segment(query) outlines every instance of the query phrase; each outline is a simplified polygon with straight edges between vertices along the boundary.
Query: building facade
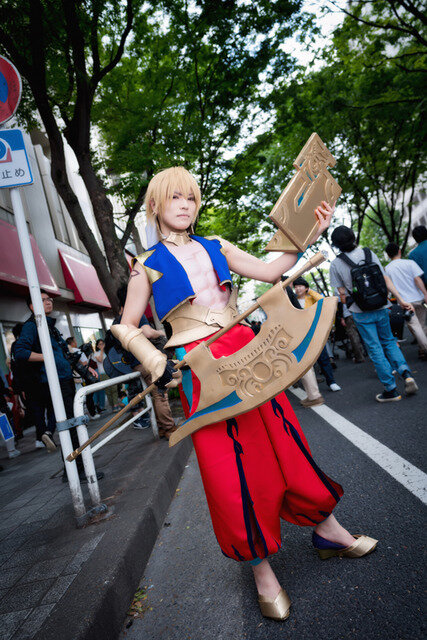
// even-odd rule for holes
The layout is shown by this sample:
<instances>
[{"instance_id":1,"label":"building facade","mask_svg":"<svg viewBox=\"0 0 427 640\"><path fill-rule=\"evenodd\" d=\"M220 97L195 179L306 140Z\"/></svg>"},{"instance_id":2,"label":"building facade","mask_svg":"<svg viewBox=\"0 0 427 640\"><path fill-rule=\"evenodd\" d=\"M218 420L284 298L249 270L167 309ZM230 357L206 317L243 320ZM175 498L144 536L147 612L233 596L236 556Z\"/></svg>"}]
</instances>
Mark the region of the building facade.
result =
<instances>
[{"instance_id":1,"label":"building facade","mask_svg":"<svg viewBox=\"0 0 427 640\"><path fill-rule=\"evenodd\" d=\"M53 184L50 174L50 150L48 140L44 134L37 131L24 135L27 152L33 175L34 184L20 188L40 284L54 299L54 314L57 319L56 325L65 338L75 336L78 344L104 336L113 319L110 305L84 247L80 241L75 227ZM0 367L3 373L7 373L7 360L10 344L14 339L11 330L16 323L25 321L31 315L26 303L28 288L10 197L9 189L0 189ZM78 174L77 161L69 148L67 154L70 182L78 198L87 221L102 249L102 242L96 225L90 200L82 179Z\"/></svg>"}]
</instances>

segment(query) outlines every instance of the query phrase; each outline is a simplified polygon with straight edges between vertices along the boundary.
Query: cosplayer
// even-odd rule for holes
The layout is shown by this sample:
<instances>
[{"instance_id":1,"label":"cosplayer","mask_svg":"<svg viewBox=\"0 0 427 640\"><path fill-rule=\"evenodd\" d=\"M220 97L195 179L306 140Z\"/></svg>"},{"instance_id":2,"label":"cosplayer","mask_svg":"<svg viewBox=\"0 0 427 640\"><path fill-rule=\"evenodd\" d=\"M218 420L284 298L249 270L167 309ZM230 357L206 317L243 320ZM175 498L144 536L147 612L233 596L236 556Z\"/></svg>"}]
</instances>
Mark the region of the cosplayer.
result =
<instances>
[{"instance_id":1,"label":"cosplayer","mask_svg":"<svg viewBox=\"0 0 427 640\"><path fill-rule=\"evenodd\" d=\"M236 417L203 427L192 435L215 534L223 554L235 560L249 562L252 566L262 614L281 621L289 616L290 601L269 564L268 556L277 552L281 546L280 519L302 526L314 526L313 543L321 558L335 556L360 557L374 550L378 541L366 536L354 537L337 522L332 512L343 493L342 487L323 473L312 458L308 444L284 392L263 405ZM152 293L158 315L170 336L167 346L175 347L178 360L238 315L230 271L248 278L274 283L297 262L296 253L284 253L268 265L220 238L205 238L192 234L200 205L200 190L193 176L182 167L173 167L154 176L147 189L146 200L147 221L156 225L159 242L134 260L121 324L111 328L124 347L136 356L159 386L176 383L181 374L173 371L171 362L146 339L137 328ZM210 346L214 358L231 355L249 343L255 336L246 324L237 324ZM182 375L181 397L187 417L197 405L201 383L190 369ZM334 210L324 201L313 211L319 224L314 243L330 223Z\"/></svg>"}]
</instances>

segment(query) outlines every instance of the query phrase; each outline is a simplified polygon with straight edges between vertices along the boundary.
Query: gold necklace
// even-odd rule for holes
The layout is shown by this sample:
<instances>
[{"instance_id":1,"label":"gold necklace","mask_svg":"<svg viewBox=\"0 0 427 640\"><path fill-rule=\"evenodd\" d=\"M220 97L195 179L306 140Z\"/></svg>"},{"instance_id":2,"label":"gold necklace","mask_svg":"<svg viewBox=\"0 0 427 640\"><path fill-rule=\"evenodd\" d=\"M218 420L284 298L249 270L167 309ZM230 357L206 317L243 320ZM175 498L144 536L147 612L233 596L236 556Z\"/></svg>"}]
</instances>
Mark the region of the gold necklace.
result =
<instances>
[{"instance_id":1,"label":"gold necklace","mask_svg":"<svg viewBox=\"0 0 427 640\"><path fill-rule=\"evenodd\" d=\"M166 242L169 242L178 246L183 246L188 243L189 243L191 239L187 231L176 232L172 231L167 237L163 236L163 240Z\"/></svg>"}]
</instances>

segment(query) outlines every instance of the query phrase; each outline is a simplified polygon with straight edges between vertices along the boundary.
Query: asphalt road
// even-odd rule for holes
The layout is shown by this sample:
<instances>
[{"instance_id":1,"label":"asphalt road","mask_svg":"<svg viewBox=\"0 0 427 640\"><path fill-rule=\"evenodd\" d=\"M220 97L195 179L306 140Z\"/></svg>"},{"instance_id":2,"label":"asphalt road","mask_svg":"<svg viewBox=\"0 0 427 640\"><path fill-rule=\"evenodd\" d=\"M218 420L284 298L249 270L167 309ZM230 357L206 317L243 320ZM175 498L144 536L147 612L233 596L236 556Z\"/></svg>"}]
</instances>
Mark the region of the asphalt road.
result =
<instances>
[{"instance_id":1,"label":"asphalt road","mask_svg":"<svg viewBox=\"0 0 427 640\"><path fill-rule=\"evenodd\" d=\"M250 567L225 558L221 553L215 540L194 454L192 454L141 582L143 593L139 618L126 618L120 640L273 640L291 637L300 640L417 640L425 637L422 621L422 553L425 523L425 508L420 499L312 410L300 408L297 396L288 394L307 436L315 458L323 470L343 485L345 494L334 513L352 533L366 533L380 540L377 550L370 557L354 560L336 558L321 562L310 545L311 529L282 523L283 549L272 558L272 565L292 601L291 615L287 621L280 623L265 619L260 615ZM404 352L413 369L421 391L418 395L395 403L380 405L373 398L381 389L371 364L354 365L341 359L335 376L344 389L338 393L331 393L321 384L328 406L419 469L426 471L425 447L427 363L417 363L415 347L404 344Z\"/></svg>"}]
</instances>

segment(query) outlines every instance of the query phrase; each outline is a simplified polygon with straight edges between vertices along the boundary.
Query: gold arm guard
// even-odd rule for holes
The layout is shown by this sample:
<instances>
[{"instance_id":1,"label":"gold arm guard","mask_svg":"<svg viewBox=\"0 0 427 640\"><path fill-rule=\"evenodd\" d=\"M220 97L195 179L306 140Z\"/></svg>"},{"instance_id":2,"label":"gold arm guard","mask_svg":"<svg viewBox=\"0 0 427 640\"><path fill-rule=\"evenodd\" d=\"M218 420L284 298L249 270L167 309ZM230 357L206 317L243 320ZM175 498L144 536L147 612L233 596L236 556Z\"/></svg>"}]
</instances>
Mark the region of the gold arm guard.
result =
<instances>
[{"instance_id":1,"label":"gold arm guard","mask_svg":"<svg viewBox=\"0 0 427 640\"><path fill-rule=\"evenodd\" d=\"M153 382L159 378L163 373L166 366L167 356L156 348L142 333L142 328L139 329L131 325L116 324L110 327L112 333L120 342L123 347L137 358L149 372Z\"/></svg>"}]
</instances>

